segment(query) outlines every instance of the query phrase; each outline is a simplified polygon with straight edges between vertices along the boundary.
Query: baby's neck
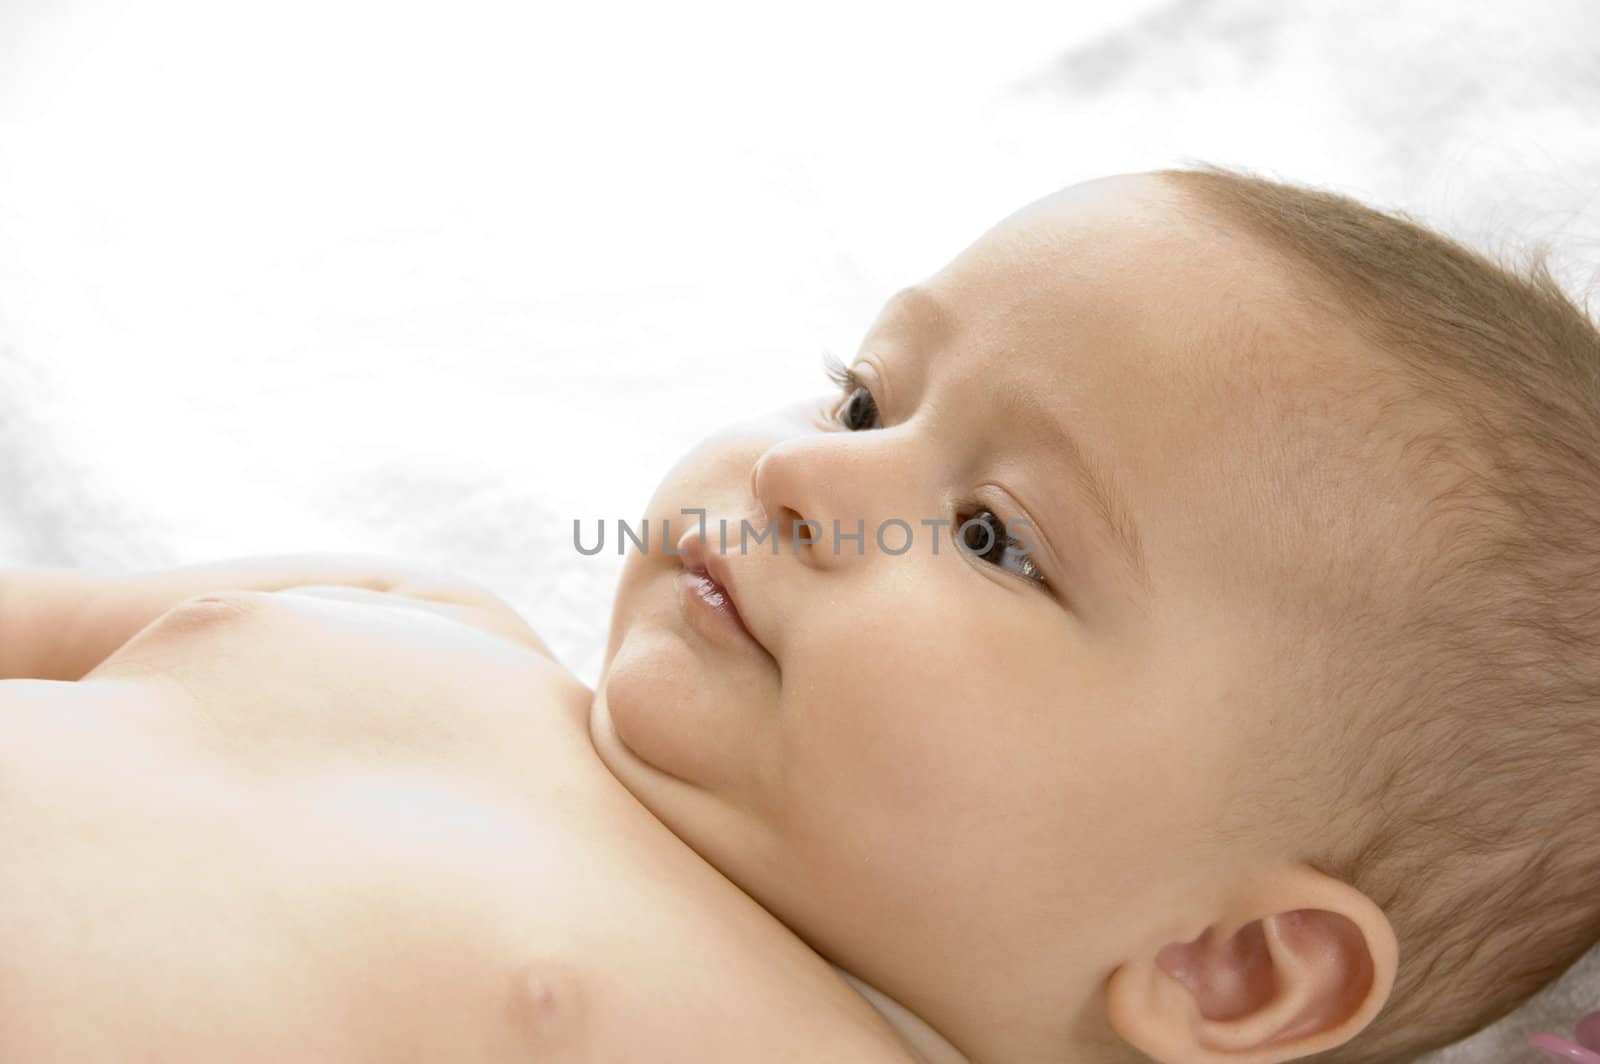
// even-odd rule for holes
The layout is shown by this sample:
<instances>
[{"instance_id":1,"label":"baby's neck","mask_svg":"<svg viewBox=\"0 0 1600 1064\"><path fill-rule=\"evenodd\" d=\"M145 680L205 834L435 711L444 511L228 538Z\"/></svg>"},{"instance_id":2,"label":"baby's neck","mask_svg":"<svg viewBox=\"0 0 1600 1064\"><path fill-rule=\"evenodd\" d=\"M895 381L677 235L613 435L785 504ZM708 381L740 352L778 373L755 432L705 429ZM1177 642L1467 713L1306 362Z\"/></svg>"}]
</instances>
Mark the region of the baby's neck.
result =
<instances>
[{"instance_id":1,"label":"baby's neck","mask_svg":"<svg viewBox=\"0 0 1600 1064\"><path fill-rule=\"evenodd\" d=\"M878 1011L901 1038L921 1064L970 1064L969 1060L930 1025L904 1006L835 965L829 965Z\"/></svg>"}]
</instances>

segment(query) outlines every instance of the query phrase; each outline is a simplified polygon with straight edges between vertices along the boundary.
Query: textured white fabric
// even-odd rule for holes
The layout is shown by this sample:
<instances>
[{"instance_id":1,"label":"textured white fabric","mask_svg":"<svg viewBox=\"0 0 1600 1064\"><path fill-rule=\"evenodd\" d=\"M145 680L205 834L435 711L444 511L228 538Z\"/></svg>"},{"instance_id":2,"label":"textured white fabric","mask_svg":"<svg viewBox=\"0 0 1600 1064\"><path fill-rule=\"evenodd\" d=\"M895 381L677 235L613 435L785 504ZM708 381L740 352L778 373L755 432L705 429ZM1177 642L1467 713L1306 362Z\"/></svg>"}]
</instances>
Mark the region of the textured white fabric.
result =
<instances>
[{"instance_id":1,"label":"textured white fabric","mask_svg":"<svg viewBox=\"0 0 1600 1064\"><path fill-rule=\"evenodd\" d=\"M1528 1039L1533 1033L1550 1032L1571 1040L1578 1020L1586 1013L1600 1011L1600 946L1592 948L1555 981L1514 1012L1470 1037L1422 1058L1428 1064L1495 1064L1499 1062L1544 1062L1550 1059L1528 1047Z\"/></svg>"},{"instance_id":2,"label":"textured white fabric","mask_svg":"<svg viewBox=\"0 0 1600 1064\"><path fill-rule=\"evenodd\" d=\"M578 556L571 522L633 518L670 462L710 429L740 414L827 390L816 362L823 346L846 357L887 294L931 272L1009 211L1072 180L1204 158L1347 190L1498 250L1551 240L1562 275L1576 290L1593 284L1600 211L1600 5L1590 0L1298 3L1281 0L867 5L553 5L327 0L232 6L197 0L6 0L0 7L0 563L150 566L287 550L369 550L430 560L482 580L513 600L586 681L596 677L618 558ZM1504 1030L1566 1029L1600 994L1593 962L1549 993L1556 1014L1512 1016ZM1447 1061L1524 1059L1486 1034Z\"/></svg>"}]
</instances>

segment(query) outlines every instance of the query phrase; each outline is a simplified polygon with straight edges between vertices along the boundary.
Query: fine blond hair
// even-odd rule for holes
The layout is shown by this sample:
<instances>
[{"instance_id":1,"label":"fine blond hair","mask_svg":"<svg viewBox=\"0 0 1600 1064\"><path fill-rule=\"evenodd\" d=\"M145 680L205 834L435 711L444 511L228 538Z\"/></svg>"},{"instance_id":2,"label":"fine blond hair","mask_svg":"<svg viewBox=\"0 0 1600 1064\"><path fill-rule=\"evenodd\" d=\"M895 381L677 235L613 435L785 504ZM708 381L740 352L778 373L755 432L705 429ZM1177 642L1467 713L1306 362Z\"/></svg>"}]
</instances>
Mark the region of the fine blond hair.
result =
<instances>
[{"instance_id":1,"label":"fine blond hair","mask_svg":"<svg viewBox=\"0 0 1600 1064\"><path fill-rule=\"evenodd\" d=\"M1490 1024L1550 983L1600 938L1600 330L1552 276L1543 250L1522 266L1502 264L1401 214L1378 211L1345 196L1213 166L1160 172L1202 214L1258 241L1292 269L1321 311L1335 314L1384 355L1385 369L1451 416L1449 430L1423 429L1405 450L1441 489L1427 499L1440 548L1395 592L1405 594L1394 644L1362 647L1354 636L1319 697L1320 770L1297 808L1319 818L1321 849L1307 852L1312 863L1363 891L1385 911L1400 940L1400 970L1384 1011L1349 1043L1313 1059L1341 1064L1404 1064Z\"/></svg>"}]
</instances>

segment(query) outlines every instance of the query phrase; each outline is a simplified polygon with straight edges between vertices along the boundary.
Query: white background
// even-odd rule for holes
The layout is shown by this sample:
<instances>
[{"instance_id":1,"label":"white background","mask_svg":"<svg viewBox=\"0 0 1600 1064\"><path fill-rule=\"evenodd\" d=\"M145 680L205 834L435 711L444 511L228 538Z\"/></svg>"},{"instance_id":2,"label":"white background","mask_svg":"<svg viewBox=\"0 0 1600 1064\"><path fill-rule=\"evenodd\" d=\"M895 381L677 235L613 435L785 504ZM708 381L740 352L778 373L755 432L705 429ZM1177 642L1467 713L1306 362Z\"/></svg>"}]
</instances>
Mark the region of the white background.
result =
<instances>
[{"instance_id":1,"label":"white background","mask_svg":"<svg viewBox=\"0 0 1600 1064\"><path fill-rule=\"evenodd\" d=\"M1326 184L1409 210L1485 244L1553 238L1578 286L1592 282L1600 212L1600 5L1590 1L1506 4L1206 2L812 5L565 5L317 0L248 5L195 0L0 0L0 563L146 567L289 549L373 551L422 558L484 581L520 605L570 666L594 679L618 558L582 558L571 547L572 518L634 518L667 465L714 425L827 388L817 366L824 346L847 359L884 297L933 271L1006 213L1068 182L1202 158Z\"/></svg>"},{"instance_id":2,"label":"white background","mask_svg":"<svg viewBox=\"0 0 1600 1064\"><path fill-rule=\"evenodd\" d=\"M1413 214L1492 250L1551 241L1564 279L1580 293L1600 279L1600 4L1592 0L1294 3L1279 0L909 4L561 4L299 0L252 5L201 0L0 0L0 563L147 567L306 549L376 552L440 563L486 583L517 604L573 669L594 681L619 558L581 558L570 545L573 518L635 518L662 471L697 439L733 417L827 390L818 366L824 347L847 359L885 296L932 272L1002 216L1061 185L1109 173L1207 159L1333 187Z\"/></svg>"}]
</instances>

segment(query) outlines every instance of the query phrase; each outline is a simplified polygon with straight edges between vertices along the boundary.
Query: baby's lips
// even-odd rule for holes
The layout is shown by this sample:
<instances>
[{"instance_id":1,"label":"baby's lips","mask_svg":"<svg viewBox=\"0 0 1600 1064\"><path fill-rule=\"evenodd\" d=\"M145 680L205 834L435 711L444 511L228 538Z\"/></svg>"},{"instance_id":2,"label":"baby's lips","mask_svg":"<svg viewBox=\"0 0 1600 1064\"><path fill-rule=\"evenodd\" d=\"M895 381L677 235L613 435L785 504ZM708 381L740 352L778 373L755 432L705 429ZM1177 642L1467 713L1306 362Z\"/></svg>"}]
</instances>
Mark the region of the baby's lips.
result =
<instances>
[{"instance_id":1,"label":"baby's lips","mask_svg":"<svg viewBox=\"0 0 1600 1064\"><path fill-rule=\"evenodd\" d=\"M1530 1037L1529 1043L1547 1057L1574 1064L1600 1064L1600 1053L1550 1033L1540 1033Z\"/></svg>"}]
</instances>

